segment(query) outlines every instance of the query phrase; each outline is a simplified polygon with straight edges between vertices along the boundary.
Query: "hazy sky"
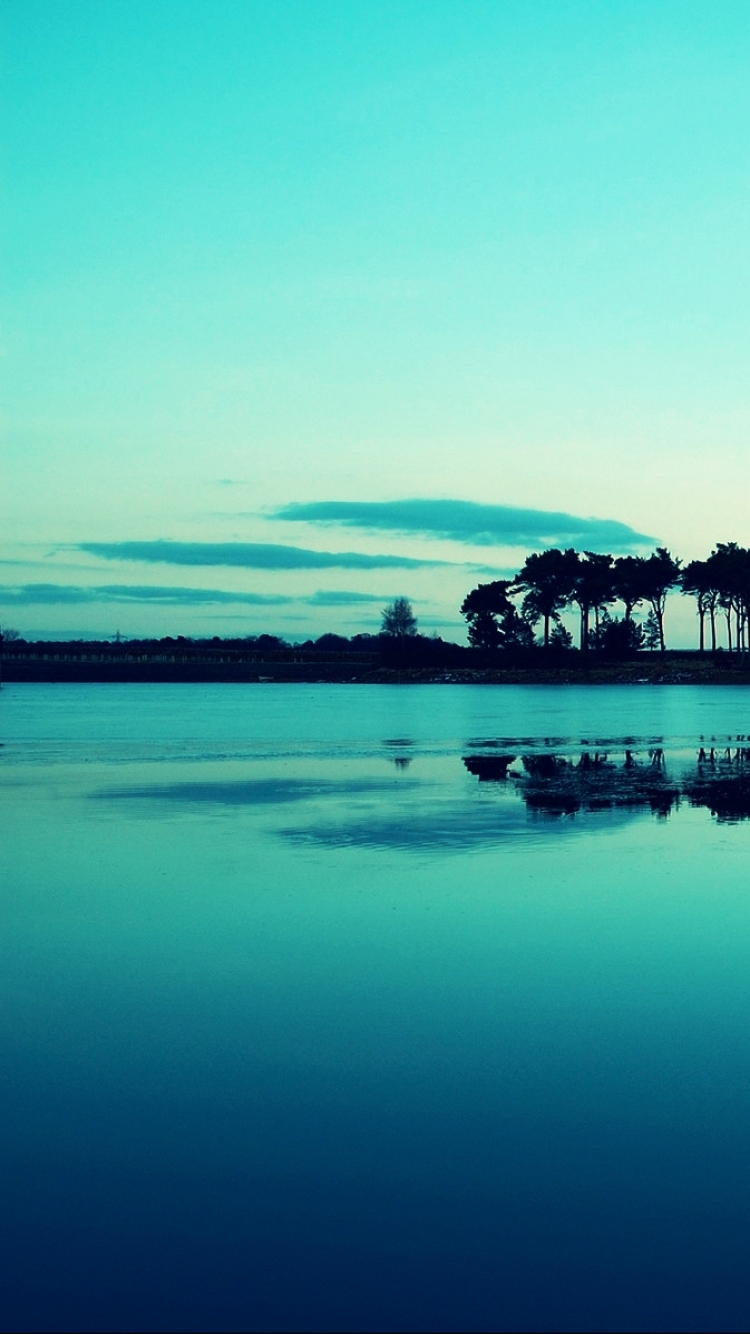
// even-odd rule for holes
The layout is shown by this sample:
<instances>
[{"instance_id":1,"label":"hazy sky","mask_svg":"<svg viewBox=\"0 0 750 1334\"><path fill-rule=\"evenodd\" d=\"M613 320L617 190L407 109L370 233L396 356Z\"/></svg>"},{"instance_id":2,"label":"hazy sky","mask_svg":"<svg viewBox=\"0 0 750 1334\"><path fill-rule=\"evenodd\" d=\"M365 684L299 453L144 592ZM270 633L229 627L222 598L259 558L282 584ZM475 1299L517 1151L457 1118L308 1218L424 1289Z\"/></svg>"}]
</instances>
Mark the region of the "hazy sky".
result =
<instances>
[{"instance_id":1,"label":"hazy sky","mask_svg":"<svg viewBox=\"0 0 750 1334\"><path fill-rule=\"evenodd\" d=\"M750 407L750 5L743 1L443 0L6 0L2 7L2 365L4 412L0 506L0 619L28 634L52 632L234 634L268 629L291 636L378 628L380 606L396 594L410 595L424 628L460 635L460 599L477 580L519 567L527 550L552 543L606 550L648 550L657 539L684 557L704 556L719 539L750 543L745 475ZM678 634L693 635L692 609L673 612Z\"/></svg>"}]
</instances>

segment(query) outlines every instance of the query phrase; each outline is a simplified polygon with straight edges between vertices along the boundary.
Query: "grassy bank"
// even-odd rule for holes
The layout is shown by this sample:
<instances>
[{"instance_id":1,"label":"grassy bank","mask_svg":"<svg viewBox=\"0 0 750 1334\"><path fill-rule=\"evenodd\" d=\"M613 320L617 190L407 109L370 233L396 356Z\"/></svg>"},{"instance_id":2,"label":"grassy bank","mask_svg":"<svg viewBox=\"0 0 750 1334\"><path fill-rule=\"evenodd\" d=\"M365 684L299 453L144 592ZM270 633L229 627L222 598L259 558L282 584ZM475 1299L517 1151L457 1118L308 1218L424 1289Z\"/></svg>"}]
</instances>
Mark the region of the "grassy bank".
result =
<instances>
[{"instance_id":1,"label":"grassy bank","mask_svg":"<svg viewBox=\"0 0 750 1334\"><path fill-rule=\"evenodd\" d=\"M567 652L548 659L538 651L521 662L490 662L466 650L460 663L416 663L351 657L309 660L296 655L276 655L270 660L243 661L227 657L222 660L197 660L186 656L183 660L135 659L111 655L97 660L60 653L41 656L18 654L6 658L1 666L3 682L152 683L288 683L443 684L488 685L517 684L642 685L655 684L750 685L750 664L744 659L679 652L643 655L634 660L618 663Z\"/></svg>"}]
</instances>

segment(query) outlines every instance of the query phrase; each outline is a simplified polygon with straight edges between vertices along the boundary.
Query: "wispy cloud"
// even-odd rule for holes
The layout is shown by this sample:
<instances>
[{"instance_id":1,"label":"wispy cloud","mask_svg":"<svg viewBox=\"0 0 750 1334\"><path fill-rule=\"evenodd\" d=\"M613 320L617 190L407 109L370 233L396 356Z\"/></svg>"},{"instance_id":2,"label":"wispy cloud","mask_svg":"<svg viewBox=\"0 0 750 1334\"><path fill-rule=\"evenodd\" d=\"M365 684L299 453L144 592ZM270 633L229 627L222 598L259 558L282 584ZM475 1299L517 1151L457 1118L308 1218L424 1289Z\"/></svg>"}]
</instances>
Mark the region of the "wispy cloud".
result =
<instances>
[{"instance_id":1,"label":"wispy cloud","mask_svg":"<svg viewBox=\"0 0 750 1334\"><path fill-rule=\"evenodd\" d=\"M82 586L45 583L35 583L16 586L0 586L0 606L17 606L96 603L149 603L178 606L217 604L236 604L277 606L295 601L293 597L260 594L172 587L118 585Z\"/></svg>"},{"instance_id":2,"label":"wispy cloud","mask_svg":"<svg viewBox=\"0 0 750 1334\"><path fill-rule=\"evenodd\" d=\"M612 519L583 518L565 513L449 499L407 499L388 502L348 502L330 501L288 504L274 511L271 518L355 528L425 535L483 546L521 547L566 546L624 551L654 544L656 539L638 532L628 525Z\"/></svg>"},{"instance_id":3,"label":"wispy cloud","mask_svg":"<svg viewBox=\"0 0 750 1334\"><path fill-rule=\"evenodd\" d=\"M309 604L316 606L328 606L333 607L357 604L384 603L389 600L390 595L381 595L348 591L333 591L321 590L304 600Z\"/></svg>"},{"instance_id":4,"label":"wispy cloud","mask_svg":"<svg viewBox=\"0 0 750 1334\"><path fill-rule=\"evenodd\" d=\"M389 568L412 569L445 566L446 562L391 555L374 555L352 552L334 553L278 544L183 542L161 539L154 541L96 542L77 544L76 549L103 559L194 566L218 566L274 570L289 570L339 568L363 570Z\"/></svg>"}]
</instances>

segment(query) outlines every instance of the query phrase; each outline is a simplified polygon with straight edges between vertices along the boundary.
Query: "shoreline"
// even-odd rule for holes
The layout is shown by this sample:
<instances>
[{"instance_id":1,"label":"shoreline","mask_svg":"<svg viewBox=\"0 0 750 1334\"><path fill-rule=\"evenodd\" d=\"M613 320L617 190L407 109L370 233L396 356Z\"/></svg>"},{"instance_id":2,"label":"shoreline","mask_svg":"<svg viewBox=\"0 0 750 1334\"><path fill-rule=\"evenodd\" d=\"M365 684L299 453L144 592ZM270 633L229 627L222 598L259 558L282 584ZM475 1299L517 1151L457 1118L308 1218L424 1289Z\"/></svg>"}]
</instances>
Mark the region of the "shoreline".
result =
<instances>
[{"instance_id":1,"label":"shoreline","mask_svg":"<svg viewBox=\"0 0 750 1334\"><path fill-rule=\"evenodd\" d=\"M117 684L140 683L167 684L254 684L485 685L722 685L750 686L750 665L719 666L713 661L668 660L583 665L559 663L536 667L375 667L369 664L265 662L251 664L138 662L79 662L7 660L2 664L2 684L35 683Z\"/></svg>"}]
</instances>

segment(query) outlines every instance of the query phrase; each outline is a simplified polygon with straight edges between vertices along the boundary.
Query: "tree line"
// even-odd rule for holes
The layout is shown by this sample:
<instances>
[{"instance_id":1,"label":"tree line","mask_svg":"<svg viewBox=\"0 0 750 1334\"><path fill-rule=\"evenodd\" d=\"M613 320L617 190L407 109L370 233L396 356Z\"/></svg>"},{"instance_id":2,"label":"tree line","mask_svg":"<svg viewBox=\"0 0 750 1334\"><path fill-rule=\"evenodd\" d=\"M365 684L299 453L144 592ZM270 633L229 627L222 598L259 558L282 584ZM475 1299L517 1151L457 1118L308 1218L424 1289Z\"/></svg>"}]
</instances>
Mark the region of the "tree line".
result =
<instances>
[{"instance_id":1,"label":"tree line","mask_svg":"<svg viewBox=\"0 0 750 1334\"><path fill-rule=\"evenodd\" d=\"M668 594L674 590L695 597L699 622L699 650L705 652L708 625L712 652L718 649L717 620L724 620L727 650L741 652L750 647L750 550L733 542L717 544L709 557L684 564L662 546L648 556L620 556L554 548L530 554L515 579L480 584L465 597L460 610L468 622L469 644L483 650L532 648L537 628L541 622L543 647L571 647L572 637L562 621L562 612L575 608L580 616L580 651L599 650L611 656L626 656L642 648L665 650L665 611ZM648 609L643 623L633 616L637 608ZM623 615L613 615L611 609L620 602Z\"/></svg>"},{"instance_id":2,"label":"tree line","mask_svg":"<svg viewBox=\"0 0 750 1334\"><path fill-rule=\"evenodd\" d=\"M623 556L555 548L529 554L515 578L480 584L466 595L460 609L468 624L469 646L484 651L534 649L540 624L543 648L570 648L573 639L561 616L575 607L580 617L579 649L598 651L611 658L625 658L643 648L665 651L665 607L672 590L696 598L700 652L718 650L719 626L729 652L750 652L750 550L732 542L717 544L708 558L684 563L661 546L648 556ZM382 610L380 634L361 633L349 638L332 632L294 645L276 635L249 635L236 639L196 639L183 637L128 641L127 652L153 653L159 646L196 647L212 645L259 653L302 651L373 655L409 652L411 658L418 652L429 661L467 651L435 635L421 635L409 598L397 597ZM0 627L0 648L26 646L17 629ZM46 645L52 655L61 653L63 644ZM641 608L647 612L642 621L634 614ZM622 615L612 614L617 603L621 604Z\"/></svg>"}]
</instances>

